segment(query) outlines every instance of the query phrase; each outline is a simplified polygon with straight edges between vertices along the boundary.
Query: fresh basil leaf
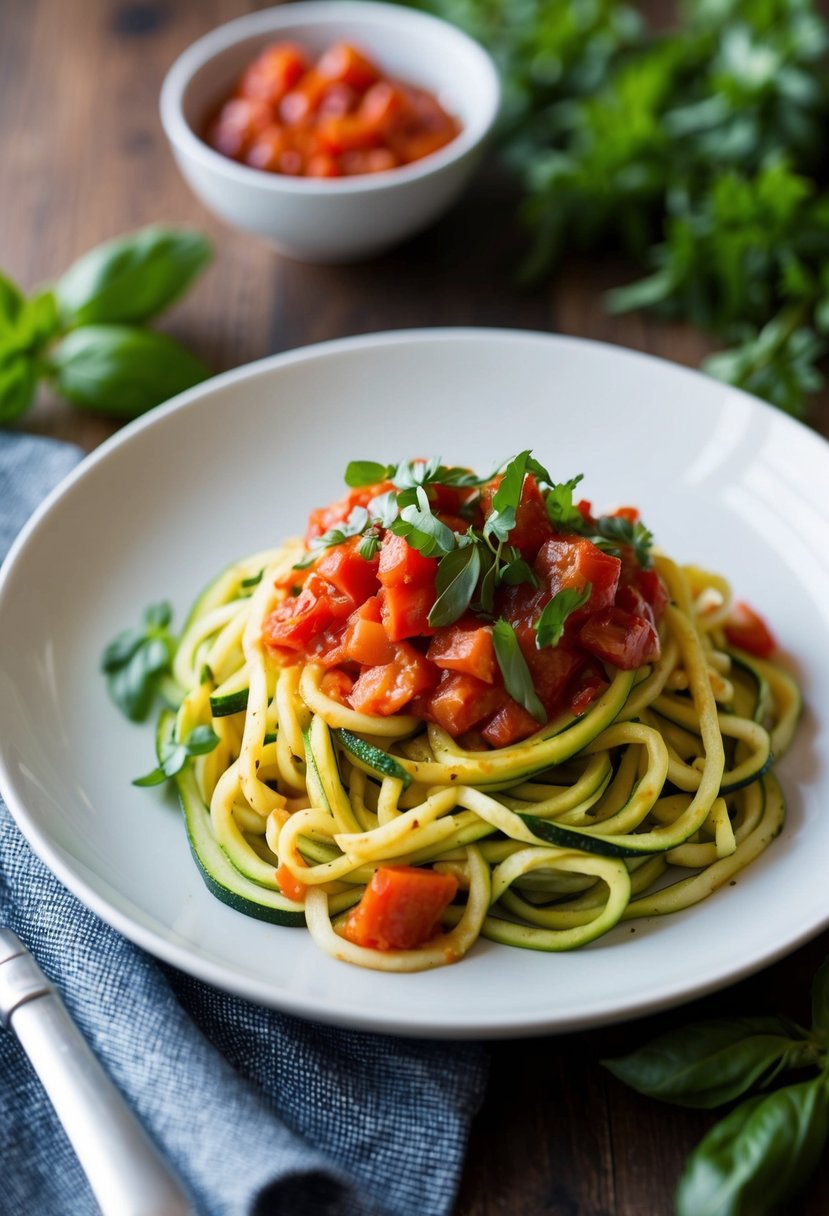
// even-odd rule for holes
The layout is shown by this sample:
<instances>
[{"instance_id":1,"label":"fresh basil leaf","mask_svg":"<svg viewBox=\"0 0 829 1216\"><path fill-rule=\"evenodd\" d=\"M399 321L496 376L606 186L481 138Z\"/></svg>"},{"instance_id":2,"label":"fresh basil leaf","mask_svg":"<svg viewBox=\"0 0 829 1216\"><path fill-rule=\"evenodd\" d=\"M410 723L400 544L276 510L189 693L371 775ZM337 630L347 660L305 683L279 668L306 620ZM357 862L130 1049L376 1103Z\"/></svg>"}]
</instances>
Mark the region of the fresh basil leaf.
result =
<instances>
[{"instance_id":1,"label":"fresh basil leaf","mask_svg":"<svg viewBox=\"0 0 829 1216\"><path fill-rule=\"evenodd\" d=\"M163 677L169 673L174 642L168 628L173 613L168 603L163 603L148 608L144 614L141 627L124 630L104 649L101 659L101 669L106 674L109 693L115 703L130 720L143 721L149 713Z\"/></svg>"},{"instance_id":2,"label":"fresh basil leaf","mask_svg":"<svg viewBox=\"0 0 829 1216\"><path fill-rule=\"evenodd\" d=\"M428 616L428 623L434 627L446 626L460 618L470 605L479 579L481 564L479 545L473 543L457 548L441 559L436 576L437 599Z\"/></svg>"},{"instance_id":3,"label":"fresh basil leaf","mask_svg":"<svg viewBox=\"0 0 829 1216\"><path fill-rule=\"evenodd\" d=\"M686 1162L676 1193L676 1216L766 1216L793 1198L811 1175L823 1151L829 1126L829 1095L825 1076L786 1087L763 1096L755 1096L742 1103L712 1128Z\"/></svg>"},{"instance_id":4,"label":"fresh basil leaf","mask_svg":"<svg viewBox=\"0 0 829 1216\"><path fill-rule=\"evenodd\" d=\"M612 544L619 544L631 547L640 566L646 568L650 565L653 535L639 519L635 523L623 516L602 516L596 522L596 532L598 541L608 541Z\"/></svg>"},{"instance_id":5,"label":"fresh basil leaf","mask_svg":"<svg viewBox=\"0 0 829 1216\"><path fill-rule=\"evenodd\" d=\"M309 552L294 565L293 569L303 569L311 566L325 549L341 544L349 538L361 535L370 525L369 513L365 507L355 506L351 511L347 519L342 525L332 528L311 542Z\"/></svg>"},{"instance_id":6,"label":"fresh basil leaf","mask_svg":"<svg viewBox=\"0 0 829 1216\"><path fill-rule=\"evenodd\" d=\"M0 338L17 326L17 321L25 300L24 295L13 281L0 271Z\"/></svg>"},{"instance_id":7,"label":"fresh basil leaf","mask_svg":"<svg viewBox=\"0 0 829 1216\"><path fill-rule=\"evenodd\" d=\"M396 492L389 491L376 497L370 501L368 508L371 520L383 528L389 528L399 514L399 509Z\"/></svg>"},{"instance_id":8,"label":"fresh basil leaf","mask_svg":"<svg viewBox=\"0 0 829 1216\"><path fill-rule=\"evenodd\" d=\"M506 543L510 533L515 526L517 509L520 501L524 480L527 460L531 452L526 450L510 460L505 468L500 482L492 498L492 509L484 524L484 537L493 536L502 543Z\"/></svg>"},{"instance_id":9,"label":"fresh basil leaf","mask_svg":"<svg viewBox=\"0 0 829 1216\"><path fill-rule=\"evenodd\" d=\"M593 585L589 582L580 590L573 588L562 589L546 604L535 626L536 636L536 648L541 649L547 646L556 647L563 635L566 622L570 615L589 601Z\"/></svg>"},{"instance_id":10,"label":"fresh basil leaf","mask_svg":"<svg viewBox=\"0 0 829 1216\"><path fill-rule=\"evenodd\" d=\"M27 354L14 352L4 357L0 357L0 423L9 423L21 416L29 407L34 397L37 384L37 366L34 358Z\"/></svg>"},{"instance_id":11,"label":"fresh basil leaf","mask_svg":"<svg viewBox=\"0 0 829 1216\"><path fill-rule=\"evenodd\" d=\"M347 466L345 474L345 481L348 486L355 488L372 485L386 480L394 470L394 465L384 465L370 461L352 461Z\"/></svg>"},{"instance_id":12,"label":"fresh basil leaf","mask_svg":"<svg viewBox=\"0 0 829 1216\"><path fill-rule=\"evenodd\" d=\"M829 958L827 958L815 974L812 985L812 1028L815 1033L820 1036L824 1044L829 1045Z\"/></svg>"},{"instance_id":13,"label":"fresh basil leaf","mask_svg":"<svg viewBox=\"0 0 829 1216\"><path fill-rule=\"evenodd\" d=\"M784 1068L815 1064L816 1055L803 1038L792 1038L792 1025L780 1018L727 1018L692 1024L666 1034L627 1056L603 1063L620 1080L642 1094L682 1106L709 1109L732 1101L756 1086L767 1087Z\"/></svg>"},{"instance_id":14,"label":"fresh basil leaf","mask_svg":"<svg viewBox=\"0 0 829 1216\"><path fill-rule=\"evenodd\" d=\"M71 327L102 323L140 323L158 314L180 296L212 257L211 245L204 236L196 232L153 225L100 245L76 261L54 285L63 324Z\"/></svg>"},{"instance_id":15,"label":"fresh basil leaf","mask_svg":"<svg viewBox=\"0 0 829 1216\"><path fill-rule=\"evenodd\" d=\"M183 769L189 758L209 753L220 743L219 737L206 723L195 727L184 742L172 742L166 750L160 764L148 774L133 780L132 784L141 787L157 785L174 776Z\"/></svg>"},{"instance_id":16,"label":"fresh basil leaf","mask_svg":"<svg viewBox=\"0 0 829 1216\"><path fill-rule=\"evenodd\" d=\"M495 594L498 582L498 563L495 555L488 546L482 545L480 549L480 560L482 573L480 579L477 610L479 614L489 618L495 617Z\"/></svg>"},{"instance_id":17,"label":"fresh basil leaf","mask_svg":"<svg viewBox=\"0 0 829 1216\"><path fill-rule=\"evenodd\" d=\"M500 619L493 624L492 631L495 652L506 690L510 696L525 708L538 721L543 724L547 719L546 712L535 691L532 677L512 626L506 620Z\"/></svg>"},{"instance_id":18,"label":"fresh basil leaf","mask_svg":"<svg viewBox=\"0 0 829 1216\"><path fill-rule=\"evenodd\" d=\"M380 543L380 533L375 529L370 529L364 536L358 548L358 554L366 560L372 560L376 555L379 549Z\"/></svg>"},{"instance_id":19,"label":"fresh basil leaf","mask_svg":"<svg viewBox=\"0 0 829 1216\"><path fill-rule=\"evenodd\" d=\"M119 325L89 325L69 333L49 352L45 367L58 392L75 404L94 411L121 417L135 416L205 379L210 374L203 364L167 335L150 330Z\"/></svg>"},{"instance_id":20,"label":"fresh basil leaf","mask_svg":"<svg viewBox=\"0 0 829 1216\"><path fill-rule=\"evenodd\" d=\"M557 527L580 530L583 526L583 517L573 502L573 492L583 479L583 473L568 481L552 485L544 496L548 517L553 525Z\"/></svg>"},{"instance_id":21,"label":"fresh basil leaf","mask_svg":"<svg viewBox=\"0 0 829 1216\"><path fill-rule=\"evenodd\" d=\"M540 486L553 486L552 479L547 469L536 460L532 455L528 453L526 464L526 473L532 474Z\"/></svg>"},{"instance_id":22,"label":"fresh basil leaf","mask_svg":"<svg viewBox=\"0 0 829 1216\"><path fill-rule=\"evenodd\" d=\"M426 556L444 556L455 548L455 535L450 528L431 513L427 496L421 486L417 489L418 503L403 508L398 519L392 523L390 530L397 535L404 537L411 546Z\"/></svg>"},{"instance_id":23,"label":"fresh basil leaf","mask_svg":"<svg viewBox=\"0 0 829 1216\"><path fill-rule=\"evenodd\" d=\"M35 354L56 335L59 329L60 323L55 295L50 289L33 294L24 302L19 314L16 327L17 339L22 347Z\"/></svg>"},{"instance_id":24,"label":"fresh basil leaf","mask_svg":"<svg viewBox=\"0 0 829 1216\"><path fill-rule=\"evenodd\" d=\"M532 568L520 555L517 550L513 550L514 555L505 564L501 565L498 574L498 583L508 585L518 585L522 583L528 583L535 587L538 587L538 580Z\"/></svg>"}]
</instances>

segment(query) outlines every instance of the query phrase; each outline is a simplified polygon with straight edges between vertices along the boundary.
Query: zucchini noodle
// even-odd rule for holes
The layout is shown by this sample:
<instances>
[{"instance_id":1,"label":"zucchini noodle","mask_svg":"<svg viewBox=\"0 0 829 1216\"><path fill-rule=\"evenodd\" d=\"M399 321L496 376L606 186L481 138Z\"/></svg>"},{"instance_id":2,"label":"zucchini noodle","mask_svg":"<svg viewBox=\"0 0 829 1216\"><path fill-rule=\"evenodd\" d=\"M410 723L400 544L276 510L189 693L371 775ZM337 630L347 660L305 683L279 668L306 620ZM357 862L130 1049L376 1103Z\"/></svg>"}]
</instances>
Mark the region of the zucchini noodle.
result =
<instances>
[{"instance_id":1,"label":"zucchini noodle","mask_svg":"<svg viewBox=\"0 0 829 1216\"><path fill-rule=\"evenodd\" d=\"M460 960L479 939L544 951L569 950L589 943L624 920L678 911L707 898L759 855L783 827L786 804L771 767L792 739L801 705L797 684L779 665L728 647L723 629L731 604L731 591L723 577L655 555L655 566L671 597L660 626L660 658L635 672L607 668L608 686L579 716L561 715L521 742L499 749L467 750L442 729L407 712L377 718L347 707L324 690L322 667L306 661L283 667L263 640L263 625L285 593L284 577L306 550L299 541L249 557L226 570L197 601L176 648L172 670L180 692L180 706L161 715L159 753L206 725L219 737L214 751L192 758L176 778L195 858L213 893L242 912L283 924L306 924L319 949L353 964L389 971L416 971ZM443 914L443 931L418 948L381 950L353 944L342 935L343 922L378 868L400 864L426 867L455 877L459 893ZM284 895L275 875L280 866L305 894L302 900Z\"/></svg>"}]
</instances>

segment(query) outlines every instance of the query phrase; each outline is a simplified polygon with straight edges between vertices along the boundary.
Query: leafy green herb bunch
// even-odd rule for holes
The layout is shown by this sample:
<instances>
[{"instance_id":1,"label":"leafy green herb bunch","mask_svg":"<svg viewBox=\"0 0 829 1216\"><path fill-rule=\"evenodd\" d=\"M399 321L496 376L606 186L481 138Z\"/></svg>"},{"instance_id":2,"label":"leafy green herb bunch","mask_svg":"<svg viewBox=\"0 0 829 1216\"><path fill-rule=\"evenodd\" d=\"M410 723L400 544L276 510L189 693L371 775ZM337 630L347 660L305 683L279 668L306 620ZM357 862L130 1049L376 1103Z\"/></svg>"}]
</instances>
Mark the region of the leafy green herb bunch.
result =
<instances>
[{"instance_id":1,"label":"leafy green herb bunch","mask_svg":"<svg viewBox=\"0 0 829 1216\"><path fill-rule=\"evenodd\" d=\"M645 268L645 278L610 293L606 302L611 311L644 307L699 326L726 347L708 361L706 370L800 416L822 381L817 367L829 328L829 193L826 188L825 132L829 118L829 25L810 0L692 0L674 9L675 22L667 31L648 25L640 13L618 0L415 0L418 4L462 25L492 50L503 73L506 98L500 136L504 157L524 188L523 213L534 239L525 271L531 278L548 274L565 249L619 248Z\"/></svg>"},{"instance_id":2,"label":"leafy green herb bunch","mask_svg":"<svg viewBox=\"0 0 829 1216\"><path fill-rule=\"evenodd\" d=\"M194 231L153 225L103 244L80 258L53 284L27 297L10 279L0 273L0 423L10 423L31 406L39 380L47 380L59 395L83 408L122 417L133 417L209 376L208 368L169 336L145 325L179 297L211 259L212 249L206 238Z\"/></svg>"}]
</instances>

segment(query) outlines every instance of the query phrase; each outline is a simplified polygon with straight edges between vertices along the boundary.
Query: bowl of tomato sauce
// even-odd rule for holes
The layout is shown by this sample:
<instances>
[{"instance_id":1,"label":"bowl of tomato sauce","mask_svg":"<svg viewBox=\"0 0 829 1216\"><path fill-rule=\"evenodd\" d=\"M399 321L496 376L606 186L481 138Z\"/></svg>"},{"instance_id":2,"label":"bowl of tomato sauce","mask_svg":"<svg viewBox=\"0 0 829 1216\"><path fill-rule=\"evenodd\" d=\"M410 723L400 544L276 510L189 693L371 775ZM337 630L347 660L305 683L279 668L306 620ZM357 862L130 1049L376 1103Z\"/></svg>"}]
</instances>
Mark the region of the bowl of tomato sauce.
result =
<instances>
[{"instance_id":1,"label":"bowl of tomato sauce","mask_svg":"<svg viewBox=\"0 0 829 1216\"><path fill-rule=\"evenodd\" d=\"M301 260L328 263L353 261L376 255L428 226L457 199L475 170L498 111L501 93L497 71L484 48L449 23L412 9L371 0L302 0L241 17L208 33L184 51L169 70L161 92L161 121L181 172L199 199L225 222L270 242L282 253Z\"/></svg>"}]
</instances>

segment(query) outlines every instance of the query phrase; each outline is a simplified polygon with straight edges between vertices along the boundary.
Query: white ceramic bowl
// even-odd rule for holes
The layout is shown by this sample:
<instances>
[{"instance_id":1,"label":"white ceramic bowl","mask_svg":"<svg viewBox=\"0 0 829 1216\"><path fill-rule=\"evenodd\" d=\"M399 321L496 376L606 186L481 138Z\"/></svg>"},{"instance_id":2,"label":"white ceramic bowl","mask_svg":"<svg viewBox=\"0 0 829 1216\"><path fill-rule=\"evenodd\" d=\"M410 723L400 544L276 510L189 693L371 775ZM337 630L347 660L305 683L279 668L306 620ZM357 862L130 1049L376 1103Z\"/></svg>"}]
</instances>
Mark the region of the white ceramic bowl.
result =
<instances>
[{"instance_id":1,"label":"white ceramic bowl","mask_svg":"<svg viewBox=\"0 0 829 1216\"><path fill-rule=\"evenodd\" d=\"M365 0L308 0L250 14L216 29L192 44L173 64L163 84L160 103L162 124L182 173L202 203L233 226L265 238L285 254L305 261L340 262L364 258L391 246L427 226L454 201L468 181L497 114L500 98L499 78L489 55L475 42L450 24L408 8ZM384 72L431 91L463 125L459 135L441 150L411 164L383 172L336 179L293 177L247 168L211 149L198 134L212 110L229 94L244 68L266 44L279 38L297 41L315 55L335 41L352 41L376 60Z\"/></svg>"}]
</instances>

